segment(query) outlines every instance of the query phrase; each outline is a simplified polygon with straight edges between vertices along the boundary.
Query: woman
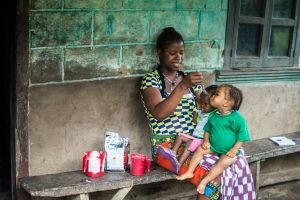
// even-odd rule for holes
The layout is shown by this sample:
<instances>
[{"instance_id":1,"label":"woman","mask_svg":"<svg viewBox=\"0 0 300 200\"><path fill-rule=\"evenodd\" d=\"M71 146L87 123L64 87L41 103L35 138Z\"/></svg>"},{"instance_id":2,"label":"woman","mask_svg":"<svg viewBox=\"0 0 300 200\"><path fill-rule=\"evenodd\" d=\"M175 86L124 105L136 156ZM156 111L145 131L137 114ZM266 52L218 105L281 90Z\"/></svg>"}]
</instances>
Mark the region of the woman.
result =
<instances>
[{"instance_id":1,"label":"woman","mask_svg":"<svg viewBox=\"0 0 300 200\"><path fill-rule=\"evenodd\" d=\"M146 113L152 133L151 140L153 147L152 152L152 156L156 156L156 145L163 141L175 138L177 133L192 133L195 125L192 121L193 117L193 111L195 107L195 97L200 97L200 91L199 91L202 78L201 72L194 72L187 75L180 71L184 57L184 42L182 36L173 28L169 27L164 29L157 40L157 53L159 60L157 67L153 72L146 74L142 82L141 89L142 99L145 107Z\"/></svg>"}]
</instances>

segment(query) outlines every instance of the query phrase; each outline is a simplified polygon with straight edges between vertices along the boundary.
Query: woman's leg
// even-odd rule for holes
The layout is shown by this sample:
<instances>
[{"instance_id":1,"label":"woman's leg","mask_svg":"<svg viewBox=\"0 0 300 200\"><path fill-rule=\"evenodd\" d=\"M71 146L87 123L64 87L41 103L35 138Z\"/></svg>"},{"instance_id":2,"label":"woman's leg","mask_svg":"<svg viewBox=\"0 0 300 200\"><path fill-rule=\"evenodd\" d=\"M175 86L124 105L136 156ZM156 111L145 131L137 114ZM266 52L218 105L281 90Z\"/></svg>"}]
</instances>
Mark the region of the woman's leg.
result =
<instances>
[{"instance_id":1,"label":"woman's leg","mask_svg":"<svg viewBox=\"0 0 300 200\"><path fill-rule=\"evenodd\" d=\"M219 160L206 176L203 178L197 188L197 190L200 194L204 194L204 190L208 182L213 180L214 179L223 172L223 170L227 168L229 166L236 162L237 158L236 157L232 158L225 155L222 155Z\"/></svg>"},{"instance_id":2,"label":"woman's leg","mask_svg":"<svg viewBox=\"0 0 300 200\"><path fill-rule=\"evenodd\" d=\"M177 180L183 180L188 179L193 177L194 175L193 173L196 168L199 164L199 163L202 159L205 154L211 153L210 149L207 149L205 150L200 147L198 147L196 151L193 155L187 171L183 174L179 176L176 177Z\"/></svg>"}]
</instances>

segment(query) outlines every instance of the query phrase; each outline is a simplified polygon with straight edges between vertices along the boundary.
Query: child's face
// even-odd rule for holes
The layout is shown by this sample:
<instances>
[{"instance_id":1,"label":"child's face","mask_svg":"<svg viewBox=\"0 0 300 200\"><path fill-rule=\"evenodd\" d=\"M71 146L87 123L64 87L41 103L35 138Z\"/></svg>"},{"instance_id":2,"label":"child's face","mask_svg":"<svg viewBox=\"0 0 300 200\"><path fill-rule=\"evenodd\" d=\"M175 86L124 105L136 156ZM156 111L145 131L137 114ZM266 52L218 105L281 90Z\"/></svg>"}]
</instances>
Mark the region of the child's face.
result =
<instances>
[{"instance_id":1,"label":"child's face","mask_svg":"<svg viewBox=\"0 0 300 200\"><path fill-rule=\"evenodd\" d=\"M184 57L184 46L183 42L177 42L170 44L164 51L160 51L159 49L159 57L161 65L167 69L165 70L172 71L176 71L180 70Z\"/></svg>"},{"instance_id":2,"label":"child's face","mask_svg":"<svg viewBox=\"0 0 300 200\"><path fill-rule=\"evenodd\" d=\"M208 95L202 94L201 93L200 99L198 101L198 106L203 113L207 113L211 112L214 108L211 104L210 101L210 97Z\"/></svg>"},{"instance_id":3,"label":"child's face","mask_svg":"<svg viewBox=\"0 0 300 200\"><path fill-rule=\"evenodd\" d=\"M227 88L223 87L220 88L217 88L217 89L215 93L211 98L210 102L212 106L213 106L219 110L223 109L225 106L226 104L226 106L230 105L232 106L234 102L232 100L228 99L227 94L226 96Z\"/></svg>"}]
</instances>

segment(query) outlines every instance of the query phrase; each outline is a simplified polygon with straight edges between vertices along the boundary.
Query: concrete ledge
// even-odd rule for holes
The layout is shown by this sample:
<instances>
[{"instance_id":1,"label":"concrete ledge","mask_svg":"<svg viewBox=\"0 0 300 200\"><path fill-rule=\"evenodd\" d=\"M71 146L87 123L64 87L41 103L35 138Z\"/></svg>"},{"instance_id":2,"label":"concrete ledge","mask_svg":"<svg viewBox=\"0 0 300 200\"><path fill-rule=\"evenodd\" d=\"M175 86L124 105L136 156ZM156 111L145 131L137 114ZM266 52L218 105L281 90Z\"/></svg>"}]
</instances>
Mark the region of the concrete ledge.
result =
<instances>
[{"instance_id":1,"label":"concrete ledge","mask_svg":"<svg viewBox=\"0 0 300 200\"><path fill-rule=\"evenodd\" d=\"M246 152L246 158L249 163L254 162L260 160L264 160L264 159L293 153L298 152L300 152L300 132L294 132L296 133L292 133L281 135L279 136L286 136L287 138L294 139L298 142L296 145L288 146L279 146L272 142L269 138L265 138L251 141L244 144L245 154Z\"/></svg>"},{"instance_id":2,"label":"concrete ledge","mask_svg":"<svg viewBox=\"0 0 300 200\"><path fill-rule=\"evenodd\" d=\"M131 176L128 172L105 172L104 176L96 179L90 178L86 176L80 171L67 172L63 173L38 176L24 177L20 179L21 186L32 196L45 197L62 197L64 196L79 195L75 198L84 199L89 199L88 193L118 189L117 196L115 196L118 200L123 199L133 186L137 185L153 183L175 179L176 175L159 167L153 163L151 167L151 172L144 175L146 176L138 177ZM293 138L297 140L297 145L291 146L279 146L275 144L267 138L251 141L245 144L244 147L246 153L246 157L249 163L255 164L255 171L254 175L256 181L257 193L259 188L258 186L267 184L272 181L264 177L264 181L262 183L259 181L260 177L260 161L267 158L299 152L300 148L299 140L300 132L294 133L283 135L289 138ZM277 175L272 177L280 179ZM286 176L285 179L280 181L287 181Z\"/></svg>"},{"instance_id":3,"label":"concrete ledge","mask_svg":"<svg viewBox=\"0 0 300 200\"><path fill-rule=\"evenodd\" d=\"M175 179L176 175L159 167L155 164L152 164L150 173L146 173L144 176L140 177L131 176L128 172L105 172L105 175L96 179L88 177L80 171L67 172L63 173L38 176L25 177L20 179L21 184L24 189L32 196L47 197L58 197L74 195L85 193L89 193L93 192L111 190L116 189L129 188L135 185L146 184L168 180Z\"/></svg>"}]
</instances>

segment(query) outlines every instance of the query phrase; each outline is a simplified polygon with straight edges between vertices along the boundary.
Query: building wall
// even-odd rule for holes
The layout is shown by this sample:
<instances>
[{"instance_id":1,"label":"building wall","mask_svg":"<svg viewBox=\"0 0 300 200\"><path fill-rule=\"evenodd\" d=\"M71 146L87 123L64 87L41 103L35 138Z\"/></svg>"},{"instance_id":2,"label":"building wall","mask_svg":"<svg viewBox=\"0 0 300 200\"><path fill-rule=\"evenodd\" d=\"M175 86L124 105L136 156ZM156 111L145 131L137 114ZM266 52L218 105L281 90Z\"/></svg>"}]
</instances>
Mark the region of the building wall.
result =
<instances>
[{"instance_id":1,"label":"building wall","mask_svg":"<svg viewBox=\"0 0 300 200\"><path fill-rule=\"evenodd\" d=\"M88 0L84 1L74 0L58 0L54 1L40 0L31 0L30 7L30 55L31 81L33 85L42 83L46 84L51 82L60 83L74 81L97 79L110 77L131 76L143 74L148 71L156 60L154 49L157 36L163 27L173 26L182 34L186 42L186 53L185 70L193 70L201 68L210 69L221 68L223 61L221 54L224 48L227 1L217 0L211 1L201 0L197 1L191 0L156 0L152 1L142 0Z\"/></svg>"},{"instance_id":2,"label":"building wall","mask_svg":"<svg viewBox=\"0 0 300 200\"><path fill-rule=\"evenodd\" d=\"M184 36L186 43L186 57L184 64L184 71L200 70L204 72L206 85L214 83L215 77L214 70L223 68L223 59L222 55L224 47L227 7L227 0L176 0L155 0L151 1L143 0L87 0L83 1L75 0L31 0L30 5L29 33L30 51L29 57L30 79L28 126L29 149L29 175L36 175L76 170L80 169L82 155L85 151L95 149L103 149L105 131L114 131L131 139L131 151L150 155L149 131L140 98L139 87L142 75L149 71L156 61L154 50L156 37L163 27L173 26ZM298 131L300 127L300 104L298 100L300 96L300 82L264 82L235 84L244 91L245 98L241 111L247 119L253 139L261 138L291 132Z\"/></svg>"}]
</instances>

